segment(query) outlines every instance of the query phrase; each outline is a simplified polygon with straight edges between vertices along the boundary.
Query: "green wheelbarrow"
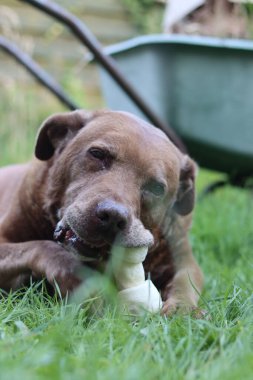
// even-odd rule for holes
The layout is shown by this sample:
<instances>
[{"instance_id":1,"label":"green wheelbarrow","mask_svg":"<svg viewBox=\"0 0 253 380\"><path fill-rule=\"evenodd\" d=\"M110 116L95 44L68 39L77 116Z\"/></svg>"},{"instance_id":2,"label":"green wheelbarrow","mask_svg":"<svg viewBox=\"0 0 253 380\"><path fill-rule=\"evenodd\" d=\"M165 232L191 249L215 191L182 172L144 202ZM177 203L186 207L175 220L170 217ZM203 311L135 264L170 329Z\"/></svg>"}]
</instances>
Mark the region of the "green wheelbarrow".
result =
<instances>
[{"instance_id":1,"label":"green wheelbarrow","mask_svg":"<svg viewBox=\"0 0 253 380\"><path fill-rule=\"evenodd\" d=\"M253 176L253 42L244 40L221 39L201 37L153 35L136 38L107 48L106 52L116 60L123 74L129 82L137 88L140 94L152 108L164 121L169 123L185 143L190 154L202 167L223 172L227 174L231 183L242 186L247 178ZM145 117L131 100L106 71L101 67L101 82L107 105L111 108L116 110L123 109Z\"/></svg>"}]
</instances>

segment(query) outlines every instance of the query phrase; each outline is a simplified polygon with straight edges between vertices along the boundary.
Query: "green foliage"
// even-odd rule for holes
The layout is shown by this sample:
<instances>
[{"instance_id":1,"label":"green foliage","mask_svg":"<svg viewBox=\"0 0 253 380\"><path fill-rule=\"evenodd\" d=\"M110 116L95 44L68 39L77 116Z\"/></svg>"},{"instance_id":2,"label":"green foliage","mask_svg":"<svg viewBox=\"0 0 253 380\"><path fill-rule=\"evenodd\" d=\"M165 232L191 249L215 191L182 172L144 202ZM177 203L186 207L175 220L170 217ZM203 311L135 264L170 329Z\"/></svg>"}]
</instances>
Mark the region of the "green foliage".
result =
<instances>
[{"instance_id":1,"label":"green foliage","mask_svg":"<svg viewBox=\"0 0 253 380\"><path fill-rule=\"evenodd\" d=\"M162 26L162 18L164 9L164 5L156 2L155 0L121 0L128 10L131 16L134 23L138 28L140 33L148 34L149 33L157 33L161 32Z\"/></svg>"},{"instance_id":2,"label":"green foliage","mask_svg":"<svg viewBox=\"0 0 253 380\"><path fill-rule=\"evenodd\" d=\"M249 38L253 39L253 3L246 3L248 4L243 4L242 6L244 13L247 24L247 29L249 37Z\"/></svg>"},{"instance_id":3,"label":"green foliage","mask_svg":"<svg viewBox=\"0 0 253 380\"><path fill-rule=\"evenodd\" d=\"M38 129L43 120L53 113L64 111L69 111L60 102L45 89L41 86L32 81L24 87L24 82L7 78L2 82L0 82L1 87L0 98L0 165L10 164L17 161L23 162L31 158L33 154L33 147ZM78 79L67 76L63 79L63 86L66 92L75 99L76 103L85 108L85 91L84 93L82 82Z\"/></svg>"},{"instance_id":4,"label":"green foliage","mask_svg":"<svg viewBox=\"0 0 253 380\"><path fill-rule=\"evenodd\" d=\"M37 86L31 88L27 91L23 92L18 83L14 82L9 85L4 86L4 90L1 95L0 129L0 161L1 165L13 163L17 161L23 162L32 157L34 143L37 130L44 118L54 111L55 101L47 92L40 89L39 92ZM55 110L59 109L59 106L55 108Z\"/></svg>"}]
</instances>

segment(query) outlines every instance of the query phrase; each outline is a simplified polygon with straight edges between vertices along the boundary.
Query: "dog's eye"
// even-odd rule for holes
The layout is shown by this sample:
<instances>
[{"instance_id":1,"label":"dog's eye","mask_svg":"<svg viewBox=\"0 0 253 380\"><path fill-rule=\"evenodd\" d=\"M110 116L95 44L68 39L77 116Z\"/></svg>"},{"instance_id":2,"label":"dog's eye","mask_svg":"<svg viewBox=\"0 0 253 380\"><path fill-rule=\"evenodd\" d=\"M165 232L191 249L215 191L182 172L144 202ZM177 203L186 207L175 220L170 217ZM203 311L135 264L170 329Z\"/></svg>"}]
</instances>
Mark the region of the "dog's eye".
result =
<instances>
[{"instance_id":1,"label":"dog's eye","mask_svg":"<svg viewBox=\"0 0 253 380\"><path fill-rule=\"evenodd\" d=\"M105 160L108 156L108 152L102 149L98 148L90 148L89 151L88 151L90 155L97 159L103 161L101 160Z\"/></svg>"},{"instance_id":2,"label":"dog's eye","mask_svg":"<svg viewBox=\"0 0 253 380\"><path fill-rule=\"evenodd\" d=\"M157 197L162 197L165 193L165 185L162 183L155 180L151 180L147 183L146 183L143 189L144 192L147 192L152 194L156 196Z\"/></svg>"}]
</instances>

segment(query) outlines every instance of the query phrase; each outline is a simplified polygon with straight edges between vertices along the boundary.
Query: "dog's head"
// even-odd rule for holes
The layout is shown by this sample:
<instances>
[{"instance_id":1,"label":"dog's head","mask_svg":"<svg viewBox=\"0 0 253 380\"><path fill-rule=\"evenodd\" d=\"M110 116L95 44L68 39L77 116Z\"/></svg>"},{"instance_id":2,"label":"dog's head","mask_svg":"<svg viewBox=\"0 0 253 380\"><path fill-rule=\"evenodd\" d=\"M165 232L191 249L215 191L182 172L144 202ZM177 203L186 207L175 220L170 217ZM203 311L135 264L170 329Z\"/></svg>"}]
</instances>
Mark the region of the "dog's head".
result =
<instances>
[{"instance_id":1,"label":"dog's head","mask_svg":"<svg viewBox=\"0 0 253 380\"><path fill-rule=\"evenodd\" d=\"M55 238L63 243L72 247L81 254L96 258L106 253L116 238L119 244L127 246L151 246L153 242L152 230L161 224L167 211L184 216L192 211L194 203L194 185L195 165L189 157L181 153L170 141L163 132L134 116L124 112L102 111L90 113L80 110L73 112L53 115L45 121L39 132L35 152L37 158L47 162L48 167L47 190L45 197L45 207L55 227Z\"/></svg>"}]
</instances>

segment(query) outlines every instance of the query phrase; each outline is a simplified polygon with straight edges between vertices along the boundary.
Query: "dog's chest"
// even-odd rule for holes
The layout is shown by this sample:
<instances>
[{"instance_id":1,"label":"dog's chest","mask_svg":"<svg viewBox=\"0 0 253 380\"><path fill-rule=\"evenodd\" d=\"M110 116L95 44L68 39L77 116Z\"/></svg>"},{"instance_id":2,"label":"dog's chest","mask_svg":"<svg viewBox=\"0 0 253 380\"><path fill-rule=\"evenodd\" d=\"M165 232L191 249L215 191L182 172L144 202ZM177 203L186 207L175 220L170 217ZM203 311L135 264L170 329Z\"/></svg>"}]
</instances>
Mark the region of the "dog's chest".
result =
<instances>
[{"instance_id":1,"label":"dog's chest","mask_svg":"<svg viewBox=\"0 0 253 380\"><path fill-rule=\"evenodd\" d=\"M161 239L158 244L155 248L150 250L144 262L144 267L147 278L149 276L154 283L158 289L164 288L172 279L174 275L174 271L173 256L167 241L165 239Z\"/></svg>"}]
</instances>

